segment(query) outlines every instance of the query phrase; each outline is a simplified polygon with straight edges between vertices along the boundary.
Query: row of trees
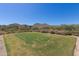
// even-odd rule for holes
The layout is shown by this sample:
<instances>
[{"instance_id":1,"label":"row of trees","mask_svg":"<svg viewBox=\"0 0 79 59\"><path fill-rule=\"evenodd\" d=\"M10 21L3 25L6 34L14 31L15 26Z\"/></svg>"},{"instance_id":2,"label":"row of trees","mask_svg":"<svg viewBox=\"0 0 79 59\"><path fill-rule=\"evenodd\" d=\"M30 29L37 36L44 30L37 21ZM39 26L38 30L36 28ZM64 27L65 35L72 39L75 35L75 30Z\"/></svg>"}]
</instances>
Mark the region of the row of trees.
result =
<instances>
[{"instance_id":1,"label":"row of trees","mask_svg":"<svg viewBox=\"0 0 79 59\"><path fill-rule=\"evenodd\" d=\"M33 25L30 26L30 25L23 24L23 25L15 23L14 24L4 25L0 25L0 32L3 33L9 33L22 32L40 32L47 33L56 34L69 35L79 35L79 24L65 25L67 24L57 25L53 25L43 24L37 23Z\"/></svg>"}]
</instances>

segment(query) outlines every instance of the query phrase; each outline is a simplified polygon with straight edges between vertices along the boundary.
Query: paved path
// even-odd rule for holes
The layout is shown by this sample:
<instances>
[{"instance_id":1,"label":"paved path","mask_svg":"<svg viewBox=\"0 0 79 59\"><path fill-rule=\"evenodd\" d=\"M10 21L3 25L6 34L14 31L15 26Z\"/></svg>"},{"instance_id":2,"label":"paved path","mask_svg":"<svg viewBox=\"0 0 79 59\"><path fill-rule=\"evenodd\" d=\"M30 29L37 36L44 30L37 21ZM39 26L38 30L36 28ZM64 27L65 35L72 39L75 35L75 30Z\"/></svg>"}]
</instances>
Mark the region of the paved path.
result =
<instances>
[{"instance_id":1,"label":"paved path","mask_svg":"<svg viewBox=\"0 0 79 59\"><path fill-rule=\"evenodd\" d=\"M74 52L74 56L79 56L79 37L75 37L77 38L76 45Z\"/></svg>"},{"instance_id":2,"label":"paved path","mask_svg":"<svg viewBox=\"0 0 79 59\"><path fill-rule=\"evenodd\" d=\"M7 54L4 42L3 37L4 36L0 35L0 56L7 56Z\"/></svg>"}]
</instances>

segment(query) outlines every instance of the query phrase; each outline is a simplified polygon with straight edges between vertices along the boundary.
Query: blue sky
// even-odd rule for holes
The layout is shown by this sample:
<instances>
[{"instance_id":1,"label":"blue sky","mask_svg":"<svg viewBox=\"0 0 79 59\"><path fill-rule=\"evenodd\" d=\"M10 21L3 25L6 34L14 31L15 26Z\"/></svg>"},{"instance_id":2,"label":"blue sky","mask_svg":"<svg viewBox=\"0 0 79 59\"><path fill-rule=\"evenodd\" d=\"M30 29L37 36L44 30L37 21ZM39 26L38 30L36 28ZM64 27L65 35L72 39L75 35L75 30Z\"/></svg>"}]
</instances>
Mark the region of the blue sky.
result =
<instances>
[{"instance_id":1,"label":"blue sky","mask_svg":"<svg viewBox=\"0 0 79 59\"><path fill-rule=\"evenodd\" d=\"M63 4L65 3L61 4L63 3L59 4L53 3L49 4L51 3L47 4L39 4L41 3L37 4L32 4L34 3L30 4L0 4L0 24L8 24L15 23L26 24L30 25L36 23L46 23L51 25L66 24L79 24L79 4Z\"/></svg>"}]
</instances>

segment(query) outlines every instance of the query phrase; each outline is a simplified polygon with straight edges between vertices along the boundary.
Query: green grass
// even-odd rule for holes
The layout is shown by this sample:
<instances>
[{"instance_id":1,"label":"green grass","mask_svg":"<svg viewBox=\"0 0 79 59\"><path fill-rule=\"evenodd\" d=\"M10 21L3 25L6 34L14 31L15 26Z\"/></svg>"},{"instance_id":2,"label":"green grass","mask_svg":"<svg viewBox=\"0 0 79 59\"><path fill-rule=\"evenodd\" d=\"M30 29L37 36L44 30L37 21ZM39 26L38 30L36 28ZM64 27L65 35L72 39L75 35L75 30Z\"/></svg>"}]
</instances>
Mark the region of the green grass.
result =
<instances>
[{"instance_id":1,"label":"green grass","mask_svg":"<svg viewBox=\"0 0 79 59\"><path fill-rule=\"evenodd\" d=\"M22 33L10 34L4 35L5 44L6 46L8 55L22 55L20 56L24 55L31 56L31 55L38 56L36 55L43 56L69 56L73 55L75 44L76 39L74 37L70 36L56 35L45 33L31 32L24 32L26 33Z\"/></svg>"}]
</instances>

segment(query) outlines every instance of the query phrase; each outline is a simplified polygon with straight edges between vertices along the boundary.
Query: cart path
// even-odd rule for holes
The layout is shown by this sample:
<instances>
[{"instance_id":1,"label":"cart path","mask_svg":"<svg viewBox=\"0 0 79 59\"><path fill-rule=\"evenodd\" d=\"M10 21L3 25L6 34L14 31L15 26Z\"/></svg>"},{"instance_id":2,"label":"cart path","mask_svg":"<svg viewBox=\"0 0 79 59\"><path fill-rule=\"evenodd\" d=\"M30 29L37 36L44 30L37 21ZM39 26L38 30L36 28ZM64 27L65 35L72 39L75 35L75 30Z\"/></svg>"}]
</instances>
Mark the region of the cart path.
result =
<instances>
[{"instance_id":1,"label":"cart path","mask_svg":"<svg viewBox=\"0 0 79 59\"><path fill-rule=\"evenodd\" d=\"M75 37L77 38L76 42L76 46L74 52L74 56L79 56L79 37Z\"/></svg>"},{"instance_id":2,"label":"cart path","mask_svg":"<svg viewBox=\"0 0 79 59\"><path fill-rule=\"evenodd\" d=\"M0 35L0 56L7 56L7 54L4 42L3 35Z\"/></svg>"}]
</instances>

